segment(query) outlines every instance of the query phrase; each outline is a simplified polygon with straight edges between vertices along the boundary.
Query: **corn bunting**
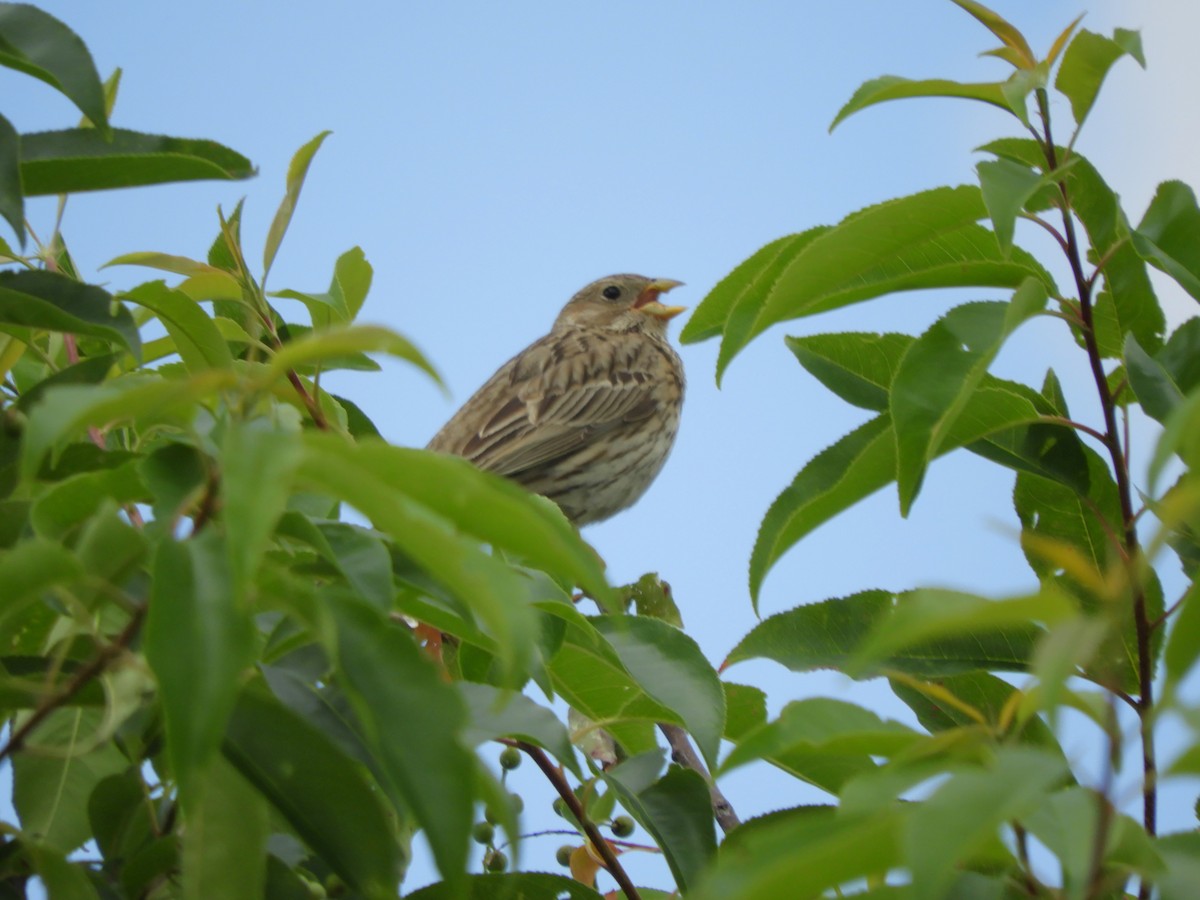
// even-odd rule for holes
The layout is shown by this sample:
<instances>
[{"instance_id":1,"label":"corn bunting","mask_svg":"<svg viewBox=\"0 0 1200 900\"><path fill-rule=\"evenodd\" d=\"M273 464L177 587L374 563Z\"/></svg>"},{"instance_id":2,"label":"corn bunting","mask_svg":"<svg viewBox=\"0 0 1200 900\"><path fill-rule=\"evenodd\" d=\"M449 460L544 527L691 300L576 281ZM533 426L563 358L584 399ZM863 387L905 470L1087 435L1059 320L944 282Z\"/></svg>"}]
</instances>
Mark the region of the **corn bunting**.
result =
<instances>
[{"instance_id":1,"label":"corn bunting","mask_svg":"<svg viewBox=\"0 0 1200 900\"><path fill-rule=\"evenodd\" d=\"M663 466L677 433L685 383L681 361L666 339L667 322L685 308L665 305L658 298L681 282L627 274L608 276L584 287L565 306L548 334L505 363L463 406L433 438L427 449L465 457L481 469L509 477L529 490L554 500L572 522L579 526L602 520L630 506L643 494Z\"/></svg>"}]
</instances>

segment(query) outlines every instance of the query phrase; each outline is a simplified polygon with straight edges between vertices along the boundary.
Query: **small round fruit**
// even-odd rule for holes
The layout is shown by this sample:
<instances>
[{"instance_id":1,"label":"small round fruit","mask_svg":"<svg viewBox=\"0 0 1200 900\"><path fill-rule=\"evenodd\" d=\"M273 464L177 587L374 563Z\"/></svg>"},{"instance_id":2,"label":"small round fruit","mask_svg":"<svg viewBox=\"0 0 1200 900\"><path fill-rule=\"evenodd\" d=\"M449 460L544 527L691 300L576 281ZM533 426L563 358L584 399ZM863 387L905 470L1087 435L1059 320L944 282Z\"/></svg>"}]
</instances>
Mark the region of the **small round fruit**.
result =
<instances>
[{"instance_id":1,"label":"small round fruit","mask_svg":"<svg viewBox=\"0 0 1200 900\"><path fill-rule=\"evenodd\" d=\"M631 817L625 815L621 815L613 819L610 827L613 834L619 838L624 838L629 836L635 831L635 824Z\"/></svg>"},{"instance_id":2,"label":"small round fruit","mask_svg":"<svg viewBox=\"0 0 1200 900\"><path fill-rule=\"evenodd\" d=\"M494 838L495 830L493 825L486 821L475 823L472 833L472 837L477 843L485 845L490 845Z\"/></svg>"},{"instance_id":3,"label":"small round fruit","mask_svg":"<svg viewBox=\"0 0 1200 900\"><path fill-rule=\"evenodd\" d=\"M524 811L524 802L522 796L518 794L510 794L510 800L514 814L519 815Z\"/></svg>"},{"instance_id":4,"label":"small round fruit","mask_svg":"<svg viewBox=\"0 0 1200 900\"><path fill-rule=\"evenodd\" d=\"M484 867L490 872L503 872L507 867L508 860L506 856L502 851L496 850L489 850L484 859Z\"/></svg>"},{"instance_id":5,"label":"small round fruit","mask_svg":"<svg viewBox=\"0 0 1200 900\"><path fill-rule=\"evenodd\" d=\"M570 845L561 845L556 852L556 860L558 864L564 867L569 867L572 856L576 848Z\"/></svg>"},{"instance_id":6,"label":"small round fruit","mask_svg":"<svg viewBox=\"0 0 1200 900\"><path fill-rule=\"evenodd\" d=\"M514 770L521 764L522 758L521 752L516 747L506 747L499 755L499 764L505 770Z\"/></svg>"}]
</instances>

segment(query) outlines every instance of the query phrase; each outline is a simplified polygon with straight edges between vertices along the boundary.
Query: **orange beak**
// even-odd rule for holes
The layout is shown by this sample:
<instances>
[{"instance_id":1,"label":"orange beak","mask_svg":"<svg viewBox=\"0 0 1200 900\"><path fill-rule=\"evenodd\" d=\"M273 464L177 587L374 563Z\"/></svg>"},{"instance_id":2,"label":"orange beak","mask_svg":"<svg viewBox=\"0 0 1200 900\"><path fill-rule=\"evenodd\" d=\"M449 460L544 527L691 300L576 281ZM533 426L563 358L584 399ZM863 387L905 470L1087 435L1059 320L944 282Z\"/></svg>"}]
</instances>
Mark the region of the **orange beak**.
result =
<instances>
[{"instance_id":1,"label":"orange beak","mask_svg":"<svg viewBox=\"0 0 1200 900\"><path fill-rule=\"evenodd\" d=\"M683 306L667 306L658 301L659 296L684 283L670 279L656 279L645 288L634 302L633 308L665 321L678 315L687 309Z\"/></svg>"}]
</instances>

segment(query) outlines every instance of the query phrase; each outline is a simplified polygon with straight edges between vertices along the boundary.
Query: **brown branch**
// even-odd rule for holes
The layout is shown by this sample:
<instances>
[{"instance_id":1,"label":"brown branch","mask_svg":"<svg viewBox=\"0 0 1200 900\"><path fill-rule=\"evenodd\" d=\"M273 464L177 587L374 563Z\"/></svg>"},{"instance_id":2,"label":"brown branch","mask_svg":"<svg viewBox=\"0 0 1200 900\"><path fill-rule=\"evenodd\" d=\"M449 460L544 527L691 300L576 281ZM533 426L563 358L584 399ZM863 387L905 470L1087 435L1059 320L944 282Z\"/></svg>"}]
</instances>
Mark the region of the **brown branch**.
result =
<instances>
[{"instance_id":1,"label":"brown branch","mask_svg":"<svg viewBox=\"0 0 1200 900\"><path fill-rule=\"evenodd\" d=\"M287 373L287 378L301 398L314 424L321 430L328 430L329 426L316 398L309 394L295 370L289 369Z\"/></svg>"},{"instance_id":2,"label":"brown branch","mask_svg":"<svg viewBox=\"0 0 1200 900\"><path fill-rule=\"evenodd\" d=\"M724 833L728 834L742 823L729 802L716 785L703 762L693 748L685 730L676 725L659 723L659 728L667 739L672 751L672 760L677 764L697 772L705 781L708 786L714 817Z\"/></svg>"},{"instance_id":3,"label":"brown branch","mask_svg":"<svg viewBox=\"0 0 1200 900\"><path fill-rule=\"evenodd\" d=\"M32 732L52 713L71 700L94 678L101 674L119 655L127 649L137 635L144 620L146 608L140 605L133 612L128 623L113 641L102 647L90 661L75 672L70 681L60 690L41 701L30 716L20 727L13 731L8 741L0 751L0 761L19 751Z\"/></svg>"},{"instance_id":4,"label":"brown branch","mask_svg":"<svg viewBox=\"0 0 1200 900\"><path fill-rule=\"evenodd\" d=\"M1122 514L1125 554L1131 567L1136 565L1140 555L1126 450L1122 445L1115 414L1116 405L1104 370L1095 330L1091 294L1096 282L1084 274L1079 242L1076 235L1066 181L1058 183L1061 199L1064 231L1068 244L1068 260L1079 296L1081 318L1084 322L1083 337L1104 420L1105 444L1111 460ZM1153 663L1151 651L1151 633L1144 588L1140 586L1136 571L1130 573L1133 590L1133 614L1138 652L1138 690L1137 705L1142 745L1143 793L1143 824L1150 837L1156 834L1157 808L1156 769L1153 727ZM1051 132L1048 97L1045 89L1039 89L1036 94L1043 130L1043 151L1052 170L1058 167L1057 153ZM1112 820L1107 797L1101 796L1095 846L1101 853L1107 845L1107 834ZM1149 884L1142 884L1139 897L1149 897ZM1093 860L1095 876L1099 876L1098 860Z\"/></svg>"},{"instance_id":5,"label":"brown branch","mask_svg":"<svg viewBox=\"0 0 1200 900\"><path fill-rule=\"evenodd\" d=\"M501 743L517 747L531 758L547 778L580 825L606 867L628 900L641 900L640 894L621 865L608 842L601 834L597 826L588 817L582 805L559 768L539 747L520 740L501 739Z\"/></svg>"}]
</instances>

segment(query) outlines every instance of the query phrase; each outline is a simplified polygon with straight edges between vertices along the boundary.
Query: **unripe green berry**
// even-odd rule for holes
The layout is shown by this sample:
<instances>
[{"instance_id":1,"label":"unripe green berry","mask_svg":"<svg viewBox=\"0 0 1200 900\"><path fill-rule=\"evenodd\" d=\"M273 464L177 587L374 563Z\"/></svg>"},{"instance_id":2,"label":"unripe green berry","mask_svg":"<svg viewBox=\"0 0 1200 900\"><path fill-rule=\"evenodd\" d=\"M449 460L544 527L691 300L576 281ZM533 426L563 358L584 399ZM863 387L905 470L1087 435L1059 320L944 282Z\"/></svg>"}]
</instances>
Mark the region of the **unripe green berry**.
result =
<instances>
[{"instance_id":1,"label":"unripe green berry","mask_svg":"<svg viewBox=\"0 0 1200 900\"><path fill-rule=\"evenodd\" d=\"M510 800L514 814L518 815L522 813L524 809L524 801L520 794L510 794Z\"/></svg>"},{"instance_id":2,"label":"unripe green berry","mask_svg":"<svg viewBox=\"0 0 1200 900\"><path fill-rule=\"evenodd\" d=\"M521 752L514 747L505 747L499 757L499 763L502 768L506 770L514 770L521 764L522 756Z\"/></svg>"},{"instance_id":3,"label":"unripe green berry","mask_svg":"<svg viewBox=\"0 0 1200 900\"><path fill-rule=\"evenodd\" d=\"M613 820L610 826L612 833L619 838L624 838L629 836L635 831L635 824L632 818L626 815L620 815Z\"/></svg>"},{"instance_id":4,"label":"unripe green berry","mask_svg":"<svg viewBox=\"0 0 1200 900\"><path fill-rule=\"evenodd\" d=\"M564 867L568 867L575 848L570 845L561 845L556 852L556 860L558 864Z\"/></svg>"},{"instance_id":5,"label":"unripe green berry","mask_svg":"<svg viewBox=\"0 0 1200 900\"><path fill-rule=\"evenodd\" d=\"M472 833L473 839L478 843L485 845L489 845L493 841L495 832L494 825L486 821L475 823Z\"/></svg>"},{"instance_id":6,"label":"unripe green berry","mask_svg":"<svg viewBox=\"0 0 1200 900\"><path fill-rule=\"evenodd\" d=\"M484 859L484 867L490 872L503 872L507 867L507 857L502 851L496 850L489 850Z\"/></svg>"}]
</instances>

